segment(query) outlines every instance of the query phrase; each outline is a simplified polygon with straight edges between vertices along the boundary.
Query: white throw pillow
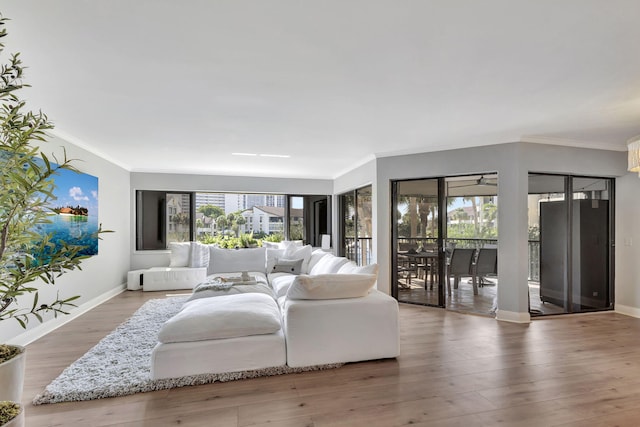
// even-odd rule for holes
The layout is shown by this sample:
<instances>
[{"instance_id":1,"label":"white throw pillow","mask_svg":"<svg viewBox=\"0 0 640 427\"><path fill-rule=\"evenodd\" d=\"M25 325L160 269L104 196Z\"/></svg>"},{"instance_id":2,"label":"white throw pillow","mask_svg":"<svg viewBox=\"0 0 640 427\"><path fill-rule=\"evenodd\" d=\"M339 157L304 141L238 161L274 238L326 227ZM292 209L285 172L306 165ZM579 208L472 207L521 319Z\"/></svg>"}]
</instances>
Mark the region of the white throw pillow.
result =
<instances>
[{"instance_id":1,"label":"white throw pillow","mask_svg":"<svg viewBox=\"0 0 640 427\"><path fill-rule=\"evenodd\" d=\"M288 249L289 246L300 247L304 246L302 240L295 240L293 241L283 241L279 242L278 247L281 249Z\"/></svg>"},{"instance_id":2,"label":"white throw pillow","mask_svg":"<svg viewBox=\"0 0 640 427\"><path fill-rule=\"evenodd\" d=\"M334 256L329 253L324 251L321 249L317 249L313 251L309 261L308 267L308 271L303 271L303 274L309 274L310 272L313 268L320 260L326 256Z\"/></svg>"},{"instance_id":3,"label":"white throw pillow","mask_svg":"<svg viewBox=\"0 0 640 427\"><path fill-rule=\"evenodd\" d=\"M353 274L356 268L358 268L357 264L353 261L349 261L341 266L336 273L339 274Z\"/></svg>"},{"instance_id":4,"label":"white throw pillow","mask_svg":"<svg viewBox=\"0 0 640 427\"><path fill-rule=\"evenodd\" d=\"M287 273L297 275L301 274L301 267L304 259L296 259L292 260L283 258L278 258L272 269L269 273Z\"/></svg>"},{"instance_id":5,"label":"white throw pillow","mask_svg":"<svg viewBox=\"0 0 640 427\"><path fill-rule=\"evenodd\" d=\"M190 258L190 254L191 242L169 242L170 256L170 262L169 267L185 267L189 266Z\"/></svg>"},{"instance_id":6,"label":"white throw pillow","mask_svg":"<svg viewBox=\"0 0 640 427\"><path fill-rule=\"evenodd\" d=\"M354 274L372 274L377 275L378 271L378 267L377 263L367 265L363 266L356 266L351 273Z\"/></svg>"},{"instance_id":7,"label":"white throw pillow","mask_svg":"<svg viewBox=\"0 0 640 427\"><path fill-rule=\"evenodd\" d=\"M313 250L310 245L300 246L295 245L291 244L287 248L284 253L283 257L289 259L303 259L301 271L304 272L308 271L308 267L311 256Z\"/></svg>"},{"instance_id":8,"label":"white throw pillow","mask_svg":"<svg viewBox=\"0 0 640 427\"><path fill-rule=\"evenodd\" d=\"M376 275L354 274L325 274L316 276L303 275L296 276L287 292L287 298L294 300L338 299L363 297L367 295L376 282Z\"/></svg>"},{"instance_id":9,"label":"white throw pillow","mask_svg":"<svg viewBox=\"0 0 640 427\"><path fill-rule=\"evenodd\" d=\"M278 258L284 258L285 249L275 249L267 246L266 251L266 270L267 274L271 273L276 262Z\"/></svg>"},{"instance_id":10,"label":"white throw pillow","mask_svg":"<svg viewBox=\"0 0 640 427\"><path fill-rule=\"evenodd\" d=\"M189 267L196 268L204 267L208 267L210 256L210 251L208 246L199 242L191 242L190 251L190 256Z\"/></svg>"},{"instance_id":11,"label":"white throw pillow","mask_svg":"<svg viewBox=\"0 0 640 427\"><path fill-rule=\"evenodd\" d=\"M158 336L158 341L164 343L198 341L267 334L274 333L281 329L280 316L280 311L273 297L262 293L246 293L241 294L198 299L185 303L181 311L167 321L162 327Z\"/></svg>"},{"instance_id":12,"label":"white throw pillow","mask_svg":"<svg viewBox=\"0 0 640 427\"><path fill-rule=\"evenodd\" d=\"M343 257L337 257L330 254L322 258L316 264L309 272L310 275L328 274L332 274L337 273L340 268L345 264L349 262L349 260Z\"/></svg>"}]
</instances>

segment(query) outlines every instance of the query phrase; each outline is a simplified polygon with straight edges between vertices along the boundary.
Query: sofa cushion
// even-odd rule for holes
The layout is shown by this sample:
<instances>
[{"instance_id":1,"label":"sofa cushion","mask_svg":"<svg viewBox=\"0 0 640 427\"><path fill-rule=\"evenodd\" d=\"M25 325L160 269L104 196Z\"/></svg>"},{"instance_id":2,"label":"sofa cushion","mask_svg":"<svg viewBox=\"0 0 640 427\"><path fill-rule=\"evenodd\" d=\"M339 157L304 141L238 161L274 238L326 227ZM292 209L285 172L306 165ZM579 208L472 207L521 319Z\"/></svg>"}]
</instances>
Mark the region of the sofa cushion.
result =
<instances>
[{"instance_id":1,"label":"sofa cushion","mask_svg":"<svg viewBox=\"0 0 640 427\"><path fill-rule=\"evenodd\" d=\"M301 246L290 244L285 250L283 257L287 259L303 259L302 268L302 272L308 271L308 267L309 263L312 253L313 248L309 245Z\"/></svg>"},{"instance_id":2,"label":"sofa cushion","mask_svg":"<svg viewBox=\"0 0 640 427\"><path fill-rule=\"evenodd\" d=\"M190 301L202 298L210 298L222 296L250 293L262 293L268 295L274 299L275 295L273 291L268 285L258 282L254 284L249 284L235 285L225 288L218 289L214 287L210 288L206 288L206 283L198 285L194 290L194 291L187 301Z\"/></svg>"},{"instance_id":3,"label":"sofa cushion","mask_svg":"<svg viewBox=\"0 0 640 427\"><path fill-rule=\"evenodd\" d=\"M167 321L162 327L159 333L158 341L164 343L198 341L267 334L274 333L281 329L280 312L275 300L270 296L260 293L246 293L242 294L199 299L185 303L181 311Z\"/></svg>"},{"instance_id":4,"label":"sofa cushion","mask_svg":"<svg viewBox=\"0 0 640 427\"><path fill-rule=\"evenodd\" d=\"M330 299L355 298L366 296L369 292L376 282L377 276L372 274L324 274L315 276L304 275L296 276L287 292L287 298L295 300Z\"/></svg>"},{"instance_id":5,"label":"sofa cushion","mask_svg":"<svg viewBox=\"0 0 640 427\"><path fill-rule=\"evenodd\" d=\"M291 285L293 281L297 276L286 273L273 273L269 275L269 280L276 296L277 297L281 297L286 295L288 290Z\"/></svg>"},{"instance_id":6,"label":"sofa cushion","mask_svg":"<svg viewBox=\"0 0 640 427\"><path fill-rule=\"evenodd\" d=\"M208 267L209 262L210 258L210 253L209 246L198 242L190 242L190 248L189 267L195 268Z\"/></svg>"},{"instance_id":7,"label":"sofa cushion","mask_svg":"<svg viewBox=\"0 0 640 427\"><path fill-rule=\"evenodd\" d=\"M313 251L309 261L308 267L308 271L304 271L301 273L306 274L310 274L310 272L313 268L320 260L326 256L332 256L331 254L321 249L317 249Z\"/></svg>"},{"instance_id":8,"label":"sofa cushion","mask_svg":"<svg viewBox=\"0 0 640 427\"><path fill-rule=\"evenodd\" d=\"M341 266L336 273L339 274L352 274L355 270L358 267L356 263L352 261L349 261Z\"/></svg>"},{"instance_id":9,"label":"sofa cushion","mask_svg":"<svg viewBox=\"0 0 640 427\"><path fill-rule=\"evenodd\" d=\"M169 267L189 267L190 257L191 242L170 242L168 246L170 250L170 260Z\"/></svg>"},{"instance_id":10,"label":"sofa cushion","mask_svg":"<svg viewBox=\"0 0 640 427\"><path fill-rule=\"evenodd\" d=\"M378 273L378 264L376 263L375 263L363 266L357 266L350 272L353 274L372 274L377 275Z\"/></svg>"},{"instance_id":11,"label":"sofa cushion","mask_svg":"<svg viewBox=\"0 0 640 427\"><path fill-rule=\"evenodd\" d=\"M279 249L270 247L266 247L265 251L266 257L266 274L272 273L273 267L276 263L278 258L284 258L285 249Z\"/></svg>"},{"instance_id":12,"label":"sofa cushion","mask_svg":"<svg viewBox=\"0 0 640 427\"><path fill-rule=\"evenodd\" d=\"M349 260L343 257L337 257L331 254L329 254L319 260L316 264L309 272L310 275L329 274L337 273L341 266L349 262Z\"/></svg>"},{"instance_id":13,"label":"sofa cushion","mask_svg":"<svg viewBox=\"0 0 640 427\"><path fill-rule=\"evenodd\" d=\"M376 263L363 266L358 266L355 262L351 261L341 266L337 273L340 274L376 274L377 276L378 270L378 266Z\"/></svg>"},{"instance_id":14,"label":"sofa cushion","mask_svg":"<svg viewBox=\"0 0 640 427\"><path fill-rule=\"evenodd\" d=\"M296 247L302 247L303 245L303 240L299 240L287 241L283 241L279 242L278 247L282 249L287 249L291 246Z\"/></svg>"},{"instance_id":15,"label":"sofa cushion","mask_svg":"<svg viewBox=\"0 0 640 427\"><path fill-rule=\"evenodd\" d=\"M210 258L208 274L248 271L256 271L265 272L265 266L266 248L228 249L223 249L212 247L210 249Z\"/></svg>"},{"instance_id":16,"label":"sofa cushion","mask_svg":"<svg viewBox=\"0 0 640 427\"><path fill-rule=\"evenodd\" d=\"M279 272L292 274L297 275L301 273L301 267L304 260L302 259L297 259L293 260L282 258L278 258L276 262L271 271L271 272L275 273Z\"/></svg>"}]
</instances>

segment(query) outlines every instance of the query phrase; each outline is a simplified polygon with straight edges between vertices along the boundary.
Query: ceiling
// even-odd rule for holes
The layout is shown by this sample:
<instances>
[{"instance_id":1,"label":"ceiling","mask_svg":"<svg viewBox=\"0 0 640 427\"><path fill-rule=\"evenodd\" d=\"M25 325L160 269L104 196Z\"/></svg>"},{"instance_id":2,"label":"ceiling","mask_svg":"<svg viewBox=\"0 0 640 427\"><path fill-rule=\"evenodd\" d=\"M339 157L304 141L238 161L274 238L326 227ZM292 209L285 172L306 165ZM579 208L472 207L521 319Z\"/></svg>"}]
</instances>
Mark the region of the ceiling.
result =
<instances>
[{"instance_id":1,"label":"ceiling","mask_svg":"<svg viewBox=\"0 0 640 427\"><path fill-rule=\"evenodd\" d=\"M375 157L520 141L540 142L624 151L625 141L640 132L640 24L640 3L636 0L546 0L322 1L106 0L3 0L0 12L9 19L6 52L20 52L27 69L26 82L33 86L23 94L32 110L43 109L56 125L55 134L92 151L132 171L144 171L287 177L333 178ZM290 155L289 159L258 154ZM231 153L251 153L255 156L238 156Z\"/></svg>"}]
</instances>

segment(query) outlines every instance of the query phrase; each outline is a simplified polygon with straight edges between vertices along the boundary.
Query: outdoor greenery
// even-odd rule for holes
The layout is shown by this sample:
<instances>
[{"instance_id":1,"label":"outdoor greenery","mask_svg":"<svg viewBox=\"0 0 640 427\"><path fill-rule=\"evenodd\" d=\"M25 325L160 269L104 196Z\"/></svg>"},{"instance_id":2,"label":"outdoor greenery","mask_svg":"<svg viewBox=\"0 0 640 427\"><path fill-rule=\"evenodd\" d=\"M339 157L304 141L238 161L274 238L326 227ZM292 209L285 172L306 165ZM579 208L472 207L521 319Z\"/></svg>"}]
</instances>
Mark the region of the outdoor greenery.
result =
<instances>
[{"instance_id":1,"label":"outdoor greenery","mask_svg":"<svg viewBox=\"0 0 640 427\"><path fill-rule=\"evenodd\" d=\"M447 239L497 239L497 205L492 202L481 197L467 197L462 200L471 203L470 210L479 214L470 216L465 209L460 207L448 212L447 222ZM400 220L397 225L398 237L423 238L429 239L437 237L437 200L432 197L401 196L398 205L398 216ZM456 198L447 198L448 206L454 204Z\"/></svg>"},{"instance_id":2,"label":"outdoor greenery","mask_svg":"<svg viewBox=\"0 0 640 427\"><path fill-rule=\"evenodd\" d=\"M221 247L229 248L240 247L249 247L257 245L261 245L262 240L277 242L282 241L284 237L283 233L277 232L270 234L260 231L256 231L252 233L242 233L243 227L247 222L241 210L227 214L225 214L223 209L217 206L211 205L204 205L197 209L204 217L196 219L196 227L202 229L207 229L212 223L215 224L216 229L213 234L209 233L204 233L200 229L196 240L210 244L217 244ZM304 235L304 226L302 221L295 221L290 224L289 231L291 240L302 240Z\"/></svg>"},{"instance_id":3,"label":"outdoor greenery","mask_svg":"<svg viewBox=\"0 0 640 427\"><path fill-rule=\"evenodd\" d=\"M4 425L19 415L21 411L21 407L18 403L7 401L0 401L0 426Z\"/></svg>"},{"instance_id":4,"label":"outdoor greenery","mask_svg":"<svg viewBox=\"0 0 640 427\"><path fill-rule=\"evenodd\" d=\"M304 226L302 222L303 221L295 221L297 222L292 222L289 227L289 235L290 240L303 240L304 238Z\"/></svg>"},{"instance_id":5,"label":"outdoor greenery","mask_svg":"<svg viewBox=\"0 0 640 427\"><path fill-rule=\"evenodd\" d=\"M252 233L245 233L247 234L242 234L238 237L226 235L208 235L200 236L198 240L202 243L207 244L215 244L222 248L232 249L237 248L261 247L263 241L274 242L278 242L282 241L284 237L280 234L274 234L259 238Z\"/></svg>"},{"instance_id":6,"label":"outdoor greenery","mask_svg":"<svg viewBox=\"0 0 640 427\"><path fill-rule=\"evenodd\" d=\"M217 206L211 205L204 205L199 208L198 207L198 212L202 213L205 217L213 218L217 218L225 215L224 209L221 208Z\"/></svg>"},{"instance_id":7,"label":"outdoor greenery","mask_svg":"<svg viewBox=\"0 0 640 427\"><path fill-rule=\"evenodd\" d=\"M46 142L46 131L54 127L43 112L25 111L26 102L18 97L18 91L27 86L23 81L23 67L19 54L12 54L0 68L0 270L0 321L14 317L24 328L32 316L42 322L42 313L66 314L67 307L74 306L73 302L78 296L62 299L57 297L54 301L43 303L39 300L38 288L30 283L39 280L46 285L54 285L57 278L65 272L80 268L80 262L87 257L79 253L85 247L61 242L57 245L51 241L52 235L41 235L36 230L36 225L49 222L50 202L54 200L54 177L60 169L75 170L65 152L61 160L52 155L53 162L32 143ZM17 298L25 294L33 294L33 300L29 307L21 308L16 304ZM8 34L4 27L7 19L0 16L0 39ZM0 42L0 54L4 53L4 44Z\"/></svg>"}]
</instances>

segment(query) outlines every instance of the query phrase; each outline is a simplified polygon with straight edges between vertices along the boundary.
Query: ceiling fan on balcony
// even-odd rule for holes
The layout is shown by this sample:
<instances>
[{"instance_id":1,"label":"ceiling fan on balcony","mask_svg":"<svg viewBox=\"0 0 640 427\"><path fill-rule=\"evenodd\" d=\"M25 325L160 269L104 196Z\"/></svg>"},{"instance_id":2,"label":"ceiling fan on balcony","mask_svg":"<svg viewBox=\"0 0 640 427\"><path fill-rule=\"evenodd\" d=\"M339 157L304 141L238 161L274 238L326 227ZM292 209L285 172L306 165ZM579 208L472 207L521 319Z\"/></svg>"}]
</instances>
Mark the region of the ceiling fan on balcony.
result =
<instances>
[{"instance_id":1,"label":"ceiling fan on balcony","mask_svg":"<svg viewBox=\"0 0 640 427\"><path fill-rule=\"evenodd\" d=\"M497 178L494 179L490 178L486 178L482 174L478 179L461 181L456 182L462 185L451 185L457 183L455 182L450 182L448 187L449 189L458 188L463 188L479 186L483 186L498 187Z\"/></svg>"}]
</instances>

